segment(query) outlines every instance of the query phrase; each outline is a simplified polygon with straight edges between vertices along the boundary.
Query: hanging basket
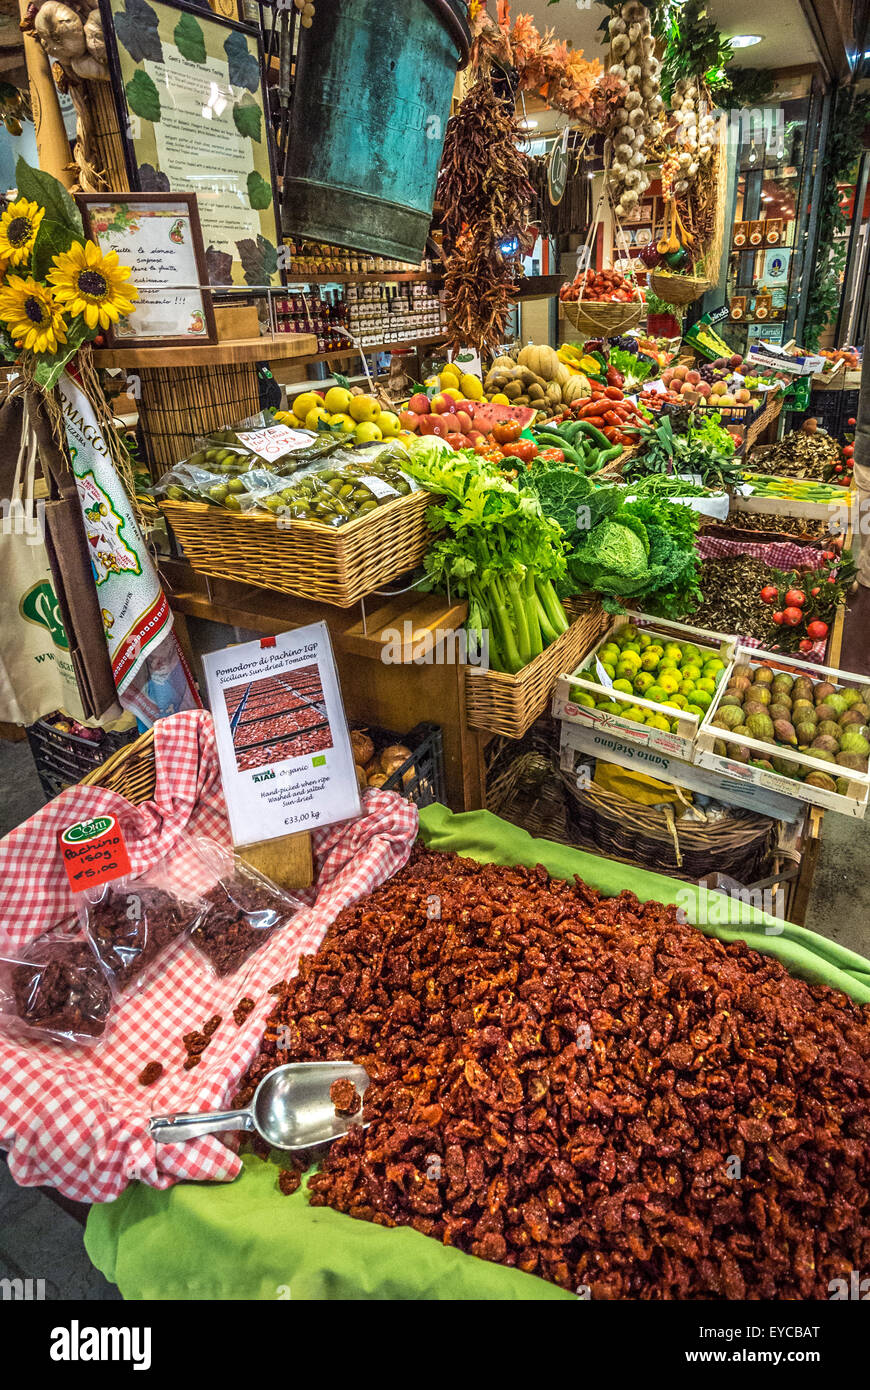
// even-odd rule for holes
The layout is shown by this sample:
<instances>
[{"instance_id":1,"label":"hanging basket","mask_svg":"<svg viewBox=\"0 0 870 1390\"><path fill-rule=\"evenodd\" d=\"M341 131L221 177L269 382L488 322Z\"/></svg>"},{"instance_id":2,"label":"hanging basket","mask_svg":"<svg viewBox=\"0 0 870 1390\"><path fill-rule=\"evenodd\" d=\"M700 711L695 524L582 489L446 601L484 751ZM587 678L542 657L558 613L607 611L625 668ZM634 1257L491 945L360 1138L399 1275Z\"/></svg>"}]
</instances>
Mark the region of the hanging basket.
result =
<instances>
[{"instance_id":1,"label":"hanging basket","mask_svg":"<svg viewBox=\"0 0 870 1390\"><path fill-rule=\"evenodd\" d=\"M686 276L659 272L650 273L650 287L659 299L676 306L685 306L697 300L713 287L713 282L704 277Z\"/></svg>"},{"instance_id":2,"label":"hanging basket","mask_svg":"<svg viewBox=\"0 0 870 1390\"><path fill-rule=\"evenodd\" d=\"M618 302L576 301L562 300L562 304L566 317L578 331L592 337L601 336L618 336L637 325L642 319L644 308L643 302Z\"/></svg>"}]
</instances>

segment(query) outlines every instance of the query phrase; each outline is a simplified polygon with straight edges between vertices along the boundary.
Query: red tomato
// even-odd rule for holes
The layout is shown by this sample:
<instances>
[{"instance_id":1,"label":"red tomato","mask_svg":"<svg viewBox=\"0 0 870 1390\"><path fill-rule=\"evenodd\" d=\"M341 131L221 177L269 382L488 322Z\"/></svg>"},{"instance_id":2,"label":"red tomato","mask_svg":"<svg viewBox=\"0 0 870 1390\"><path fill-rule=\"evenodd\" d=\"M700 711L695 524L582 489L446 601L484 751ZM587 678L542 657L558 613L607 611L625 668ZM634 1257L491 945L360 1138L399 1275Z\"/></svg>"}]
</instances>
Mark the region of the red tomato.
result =
<instances>
[{"instance_id":1,"label":"red tomato","mask_svg":"<svg viewBox=\"0 0 870 1390\"><path fill-rule=\"evenodd\" d=\"M785 598L786 606L795 607L802 607L806 601L806 596L801 590L792 589L787 592Z\"/></svg>"},{"instance_id":2,"label":"red tomato","mask_svg":"<svg viewBox=\"0 0 870 1390\"><path fill-rule=\"evenodd\" d=\"M778 612L774 612L772 616L774 622L778 625L782 625L784 621L784 613L780 611Z\"/></svg>"},{"instance_id":3,"label":"red tomato","mask_svg":"<svg viewBox=\"0 0 870 1390\"><path fill-rule=\"evenodd\" d=\"M815 640L820 640L827 636L829 629L828 625L820 620L815 620L807 625L807 630L808 636Z\"/></svg>"},{"instance_id":4,"label":"red tomato","mask_svg":"<svg viewBox=\"0 0 870 1390\"><path fill-rule=\"evenodd\" d=\"M846 458L852 458L854 454L854 446L850 444L844 447L843 452Z\"/></svg>"},{"instance_id":5,"label":"red tomato","mask_svg":"<svg viewBox=\"0 0 870 1390\"><path fill-rule=\"evenodd\" d=\"M511 443L505 443L503 450L506 458L516 458L525 463L529 463L539 455L535 442L524 440L519 440Z\"/></svg>"},{"instance_id":6,"label":"red tomato","mask_svg":"<svg viewBox=\"0 0 870 1390\"><path fill-rule=\"evenodd\" d=\"M767 605L772 603L778 598L778 590L773 586L768 585L764 587L760 592L760 597Z\"/></svg>"},{"instance_id":7,"label":"red tomato","mask_svg":"<svg viewBox=\"0 0 870 1390\"><path fill-rule=\"evenodd\" d=\"M510 420L499 422L494 425L492 432L493 437L497 443L501 445L511 443L519 439L522 432L522 427L518 420Z\"/></svg>"},{"instance_id":8,"label":"red tomato","mask_svg":"<svg viewBox=\"0 0 870 1390\"><path fill-rule=\"evenodd\" d=\"M801 640L799 646L799 650L804 653L812 651L814 645L812 641L806 638Z\"/></svg>"},{"instance_id":9,"label":"red tomato","mask_svg":"<svg viewBox=\"0 0 870 1390\"><path fill-rule=\"evenodd\" d=\"M799 607L793 606L787 606L783 611L783 621L786 626L798 626L803 620L803 615Z\"/></svg>"},{"instance_id":10,"label":"red tomato","mask_svg":"<svg viewBox=\"0 0 870 1390\"><path fill-rule=\"evenodd\" d=\"M816 597L820 591L819 587L814 587L811 591L811 596Z\"/></svg>"}]
</instances>

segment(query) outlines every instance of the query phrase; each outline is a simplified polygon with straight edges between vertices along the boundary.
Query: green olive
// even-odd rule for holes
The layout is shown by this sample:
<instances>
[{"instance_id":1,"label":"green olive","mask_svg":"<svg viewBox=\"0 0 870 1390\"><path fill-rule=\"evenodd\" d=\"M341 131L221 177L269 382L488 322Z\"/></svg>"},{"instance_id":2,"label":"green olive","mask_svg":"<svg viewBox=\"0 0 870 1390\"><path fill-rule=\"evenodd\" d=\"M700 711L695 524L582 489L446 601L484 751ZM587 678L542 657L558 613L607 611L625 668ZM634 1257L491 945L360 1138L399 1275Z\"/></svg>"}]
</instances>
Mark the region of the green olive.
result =
<instances>
[{"instance_id":1,"label":"green olive","mask_svg":"<svg viewBox=\"0 0 870 1390\"><path fill-rule=\"evenodd\" d=\"M228 486L225 484L217 484L209 488L208 495L215 501L219 503L224 503L228 495Z\"/></svg>"},{"instance_id":2,"label":"green olive","mask_svg":"<svg viewBox=\"0 0 870 1390\"><path fill-rule=\"evenodd\" d=\"M227 509L241 512L241 505L238 497L231 494L226 499L225 505Z\"/></svg>"},{"instance_id":3,"label":"green olive","mask_svg":"<svg viewBox=\"0 0 870 1390\"><path fill-rule=\"evenodd\" d=\"M232 477L227 481L226 486L230 493L234 493L237 494L245 491L245 484L242 478L238 477Z\"/></svg>"}]
</instances>

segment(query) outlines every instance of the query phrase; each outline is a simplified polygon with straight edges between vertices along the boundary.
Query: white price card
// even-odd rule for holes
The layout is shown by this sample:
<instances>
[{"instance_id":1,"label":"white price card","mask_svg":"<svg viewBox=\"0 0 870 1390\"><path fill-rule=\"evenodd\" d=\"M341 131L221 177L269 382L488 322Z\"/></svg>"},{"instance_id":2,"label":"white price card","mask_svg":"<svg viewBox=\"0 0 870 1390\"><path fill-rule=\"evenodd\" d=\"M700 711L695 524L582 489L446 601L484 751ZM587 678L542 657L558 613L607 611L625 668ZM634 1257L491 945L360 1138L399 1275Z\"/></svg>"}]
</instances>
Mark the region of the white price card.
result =
<instances>
[{"instance_id":1,"label":"white price card","mask_svg":"<svg viewBox=\"0 0 870 1390\"><path fill-rule=\"evenodd\" d=\"M210 707L214 721L222 779L234 845L243 846L348 820L360 814L361 804L346 718L327 625L321 622L273 637L268 637L203 655Z\"/></svg>"},{"instance_id":2,"label":"white price card","mask_svg":"<svg viewBox=\"0 0 870 1390\"><path fill-rule=\"evenodd\" d=\"M312 433L300 431L280 424L260 429L238 433L238 438L245 447L267 461L273 461L308 446L315 437Z\"/></svg>"}]
</instances>

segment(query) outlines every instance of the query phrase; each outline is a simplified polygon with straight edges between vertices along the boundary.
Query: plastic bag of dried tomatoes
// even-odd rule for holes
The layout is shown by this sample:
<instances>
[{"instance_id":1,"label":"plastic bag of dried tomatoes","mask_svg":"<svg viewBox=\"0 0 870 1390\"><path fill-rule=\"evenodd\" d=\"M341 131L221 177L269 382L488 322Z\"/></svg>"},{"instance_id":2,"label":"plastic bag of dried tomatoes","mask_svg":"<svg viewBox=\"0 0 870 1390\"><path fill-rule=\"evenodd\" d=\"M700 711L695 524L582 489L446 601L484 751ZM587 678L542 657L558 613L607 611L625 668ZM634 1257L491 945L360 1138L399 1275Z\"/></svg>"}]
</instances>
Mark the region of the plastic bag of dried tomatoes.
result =
<instances>
[{"instance_id":1,"label":"plastic bag of dried tomatoes","mask_svg":"<svg viewBox=\"0 0 870 1390\"><path fill-rule=\"evenodd\" d=\"M197 837L193 845L211 879L211 884L202 894L202 909L191 929L191 938L214 974L221 978L233 974L278 930L288 924L305 905L301 900L281 889L267 877L247 864L239 855L207 837Z\"/></svg>"},{"instance_id":2,"label":"plastic bag of dried tomatoes","mask_svg":"<svg viewBox=\"0 0 870 1390\"><path fill-rule=\"evenodd\" d=\"M106 1028L113 1002L109 978L93 948L76 921L53 929L19 949L14 956L0 957L0 1029L12 1037L92 1045L99 1041Z\"/></svg>"},{"instance_id":3,"label":"plastic bag of dried tomatoes","mask_svg":"<svg viewBox=\"0 0 870 1390\"><path fill-rule=\"evenodd\" d=\"M92 948L106 969L116 996L142 986L161 968L169 954L184 940L204 910L203 900L189 887L190 879L184 868L184 851L170 861L161 861L138 876L126 875L83 891L79 903L79 917Z\"/></svg>"}]
</instances>

